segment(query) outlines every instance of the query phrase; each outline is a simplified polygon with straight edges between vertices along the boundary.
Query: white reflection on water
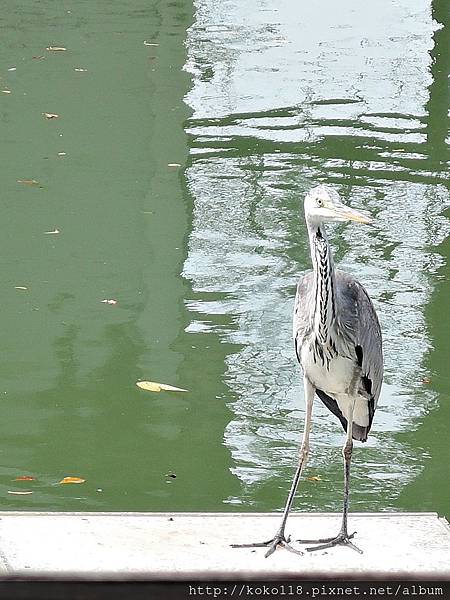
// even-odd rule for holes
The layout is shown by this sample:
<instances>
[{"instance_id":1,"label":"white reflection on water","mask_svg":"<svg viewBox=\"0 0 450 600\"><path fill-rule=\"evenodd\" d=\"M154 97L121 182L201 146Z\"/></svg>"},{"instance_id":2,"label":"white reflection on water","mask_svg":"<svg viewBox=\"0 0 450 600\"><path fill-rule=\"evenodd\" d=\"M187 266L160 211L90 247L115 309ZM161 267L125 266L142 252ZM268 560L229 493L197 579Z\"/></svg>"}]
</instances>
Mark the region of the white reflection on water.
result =
<instances>
[{"instance_id":1,"label":"white reflection on water","mask_svg":"<svg viewBox=\"0 0 450 600\"><path fill-rule=\"evenodd\" d=\"M301 211L303 191L319 182L333 182L354 206L368 209L376 218L374 227L342 226L331 230L338 265L362 280L375 302L384 334L386 380L372 433L363 452L355 452L354 504L377 509L387 508L402 488L419 471L424 460L419 449L408 447L392 434L414 428L416 420L434 405L433 393L422 389L423 359L430 346L424 315L441 257L434 251L449 229L441 214L448 198L442 172L436 173L427 163L425 108L431 81L428 68L434 27L426 0L384 1L373 6L354 2L351 10L344 11L331 1L301 8L292 1L215 2L198 0L196 19L188 34L188 69L193 75L193 87L186 99L194 111L187 129L192 139L192 164L185 175L194 203L193 222L184 274L198 295L189 305L193 322L188 330L209 331L204 314L230 314L236 327L219 331L223 339L240 345L240 350L227 358L226 381L236 399L230 406L234 415L225 432L225 441L235 461L234 472L244 483L242 499L228 498L228 502L252 502L257 484L273 477L290 478L303 420L303 389L291 342L291 315L296 278L310 265ZM311 471L325 473L324 479L340 482L340 455L334 450L342 445L342 433L333 417L317 401L315 409ZM324 493L320 508L338 509L340 501ZM201 292L223 293L222 300L202 299Z\"/></svg>"}]
</instances>

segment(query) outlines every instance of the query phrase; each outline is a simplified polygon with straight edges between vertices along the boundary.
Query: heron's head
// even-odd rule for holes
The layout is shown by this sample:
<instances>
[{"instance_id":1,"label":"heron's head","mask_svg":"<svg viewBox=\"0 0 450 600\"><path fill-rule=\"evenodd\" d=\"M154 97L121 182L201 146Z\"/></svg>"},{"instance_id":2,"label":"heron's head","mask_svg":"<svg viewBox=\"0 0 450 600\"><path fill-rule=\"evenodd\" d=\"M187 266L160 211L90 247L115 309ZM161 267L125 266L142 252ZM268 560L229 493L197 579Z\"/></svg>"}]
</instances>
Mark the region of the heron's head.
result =
<instances>
[{"instance_id":1,"label":"heron's head","mask_svg":"<svg viewBox=\"0 0 450 600\"><path fill-rule=\"evenodd\" d=\"M336 222L353 221L366 224L370 223L371 219L365 214L354 209L342 203L339 195L336 190L328 186L320 185L311 189L305 196L304 205L305 219L312 224L319 225L323 222Z\"/></svg>"}]
</instances>

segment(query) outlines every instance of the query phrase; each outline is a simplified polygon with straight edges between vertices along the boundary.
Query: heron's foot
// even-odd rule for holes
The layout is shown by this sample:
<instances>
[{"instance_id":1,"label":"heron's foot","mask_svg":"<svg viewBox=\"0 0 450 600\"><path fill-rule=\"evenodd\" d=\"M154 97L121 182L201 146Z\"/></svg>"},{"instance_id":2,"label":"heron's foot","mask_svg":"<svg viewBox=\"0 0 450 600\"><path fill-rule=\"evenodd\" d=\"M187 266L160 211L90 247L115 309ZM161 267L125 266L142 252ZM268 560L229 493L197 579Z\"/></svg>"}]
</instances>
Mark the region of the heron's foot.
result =
<instances>
[{"instance_id":1,"label":"heron's foot","mask_svg":"<svg viewBox=\"0 0 450 600\"><path fill-rule=\"evenodd\" d=\"M293 554L303 555L303 552L292 547L290 544L291 539L289 535L287 540L285 536L282 532L278 532L273 539L264 542L244 544L231 544L231 547L236 548L248 548L265 547L269 547L265 554L265 558L269 557L277 548L284 548L290 552L295 553Z\"/></svg>"},{"instance_id":2,"label":"heron's foot","mask_svg":"<svg viewBox=\"0 0 450 600\"><path fill-rule=\"evenodd\" d=\"M326 538L314 540L296 540L300 543L307 544L312 543L316 543L320 545L306 548L307 551L309 552L321 550L333 547L339 545L346 546L352 549L361 554L364 554L359 548L350 541L354 536L356 532L355 532L350 535L343 531L340 531L336 537Z\"/></svg>"}]
</instances>

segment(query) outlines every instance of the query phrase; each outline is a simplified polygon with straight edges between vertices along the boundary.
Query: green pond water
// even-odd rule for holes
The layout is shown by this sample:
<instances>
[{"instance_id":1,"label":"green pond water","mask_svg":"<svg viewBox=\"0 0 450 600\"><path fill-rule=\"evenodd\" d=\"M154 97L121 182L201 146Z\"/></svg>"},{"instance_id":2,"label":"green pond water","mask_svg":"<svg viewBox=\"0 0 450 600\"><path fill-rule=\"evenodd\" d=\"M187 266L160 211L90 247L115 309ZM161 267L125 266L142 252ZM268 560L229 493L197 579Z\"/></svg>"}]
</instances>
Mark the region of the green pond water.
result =
<instances>
[{"instance_id":1,"label":"green pond water","mask_svg":"<svg viewBox=\"0 0 450 600\"><path fill-rule=\"evenodd\" d=\"M427 510L449 515L450 488L448 430L450 421L448 232L449 183L448 78L450 64L448 14L444 0L382 0L372 6L351 0L345 11L331 0L306 6L294 0L231 0L219 3L210 0L46 1L7 0L1 14L0 107L1 252L0 257L0 493L2 510L130 511L270 511L282 508L294 469L304 414L302 379L291 342L291 316L296 280L311 264L302 213L304 191L319 183L333 184L352 206L371 212L373 227L345 224L328 228L337 264L359 278L372 296L383 328L386 378L369 442L355 448L351 487L352 511ZM315 406L310 461L305 475L321 479L302 481L295 507L299 510L341 510L343 432L338 422L318 401ZM185 393L147 392L135 387L138 379L160 382L188 389ZM83 485L59 485L66 476L83 478Z\"/></svg>"}]
</instances>

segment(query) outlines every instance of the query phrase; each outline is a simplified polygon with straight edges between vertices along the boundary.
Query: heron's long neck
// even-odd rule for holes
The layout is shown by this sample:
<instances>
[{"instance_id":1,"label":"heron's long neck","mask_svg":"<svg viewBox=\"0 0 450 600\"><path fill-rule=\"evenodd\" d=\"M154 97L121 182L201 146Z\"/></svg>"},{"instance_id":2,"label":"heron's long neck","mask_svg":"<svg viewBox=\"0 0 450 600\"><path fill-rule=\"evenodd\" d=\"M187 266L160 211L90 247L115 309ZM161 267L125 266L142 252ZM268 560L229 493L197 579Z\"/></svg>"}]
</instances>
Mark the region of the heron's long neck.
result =
<instances>
[{"instance_id":1,"label":"heron's long neck","mask_svg":"<svg viewBox=\"0 0 450 600\"><path fill-rule=\"evenodd\" d=\"M332 253L326 235L323 225L312 225L308 224L308 228L310 239L311 256L313 265L314 277L314 292L315 296L314 313L314 330L320 343L325 344L329 338L329 332L335 318L336 313L335 308L335 285Z\"/></svg>"}]
</instances>

